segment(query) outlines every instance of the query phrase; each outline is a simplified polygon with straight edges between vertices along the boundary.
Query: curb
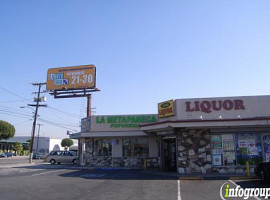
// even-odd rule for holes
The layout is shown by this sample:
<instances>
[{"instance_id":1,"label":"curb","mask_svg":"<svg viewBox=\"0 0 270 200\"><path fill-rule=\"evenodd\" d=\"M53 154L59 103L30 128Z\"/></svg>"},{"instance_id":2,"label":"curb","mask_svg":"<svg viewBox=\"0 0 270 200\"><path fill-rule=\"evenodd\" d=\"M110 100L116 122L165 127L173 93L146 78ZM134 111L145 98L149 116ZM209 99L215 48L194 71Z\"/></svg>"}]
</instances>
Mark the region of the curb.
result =
<instances>
[{"instance_id":1,"label":"curb","mask_svg":"<svg viewBox=\"0 0 270 200\"><path fill-rule=\"evenodd\" d=\"M193 176L189 177L179 177L179 180L253 180L258 178L254 177L240 176L219 176L221 177L212 176L206 177L208 176L202 177L204 176Z\"/></svg>"},{"instance_id":2,"label":"curb","mask_svg":"<svg viewBox=\"0 0 270 200\"><path fill-rule=\"evenodd\" d=\"M204 180L204 178L199 176L197 177L179 177L179 180L194 180L192 181L199 180Z\"/></svg>"},{"instance_id":3,"label":"curb","mask_svg":"<svg viewBox=\"0 0 270 200\"><path fill-rule=\"evenodd\" d=\"M244 180L255 179L259 179L257 177L253 177L241 176L236 177L238 176L232 176L228 178L231 180Z\"/></svg>"}]
</instances>

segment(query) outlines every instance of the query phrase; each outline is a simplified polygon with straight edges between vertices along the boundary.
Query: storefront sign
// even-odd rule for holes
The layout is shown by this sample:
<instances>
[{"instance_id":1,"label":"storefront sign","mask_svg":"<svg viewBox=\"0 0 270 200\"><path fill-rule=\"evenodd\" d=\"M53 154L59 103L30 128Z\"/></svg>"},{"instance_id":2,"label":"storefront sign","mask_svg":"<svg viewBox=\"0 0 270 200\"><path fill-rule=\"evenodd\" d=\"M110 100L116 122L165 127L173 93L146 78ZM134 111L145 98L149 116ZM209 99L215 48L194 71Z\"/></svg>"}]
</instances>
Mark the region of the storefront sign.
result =
<instances>
[{"instance_id":1,"label":"storefront sign","mask_svg":"<svg viewBox=\"0 0 270 200\"><path fill-rule=\"evenodd\" d=\"M157 122L157 119L155 115L135 115L133 116L129 115L127 116L96 116L96 124L105 124L110 125L111 128L139 128L139 125L145 123L153 123Z\"/></svg>"},{"instance_id":2,"label":"storefront sign","mask_svg":"<svg viewBox=\"0 0 270 200\"><path fill-rule=\"evenodd\" d=\"M205 101L185 102L186 108L186 112L199 112L210 113L214 111L219 111L223 109L227 111L234 110L245 110L245 108L244 101L240 99L235 99L237 100L223 100Z\"/></svg>"},{"instance_id":3,"label":"storefront sign","mask_svg":"<svg viewBox=\"0 0 270 200\"><path fill-rule=\"evenodd\" d=\"M89 132L90 131L91 123L91 119L89 118L85 118L81 120L81 132Z\"/></svg>"},{"instance_id":4,"label":"storefront sign","mask_svg":"<svg viewBox=\"0 0 270 200\"><path fill-rule=\"evenodd\" d=\"M172 116L176 115L175 114L174 104L174 100L168 100L170 101L163 102L158 104L158 117L161 118Z\"/></svg>"}]
</instances>

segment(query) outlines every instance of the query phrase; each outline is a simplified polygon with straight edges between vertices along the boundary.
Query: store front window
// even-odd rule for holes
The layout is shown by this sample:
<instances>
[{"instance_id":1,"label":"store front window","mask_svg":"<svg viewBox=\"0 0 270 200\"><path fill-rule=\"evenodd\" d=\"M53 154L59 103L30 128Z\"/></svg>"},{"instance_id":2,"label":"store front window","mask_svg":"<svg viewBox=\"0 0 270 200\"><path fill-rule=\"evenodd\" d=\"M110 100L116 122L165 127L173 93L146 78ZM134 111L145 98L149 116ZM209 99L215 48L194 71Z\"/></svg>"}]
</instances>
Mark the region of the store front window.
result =
<instances>
[{"instance_id":1,"label":"store front window","mask_svg":"<svg viewBox=\"0 0 270 200\"><path fill-rule=\"evenodd\" d=\"M270 134L267 134L263 136L264 151L265 153L265 161L269 162L270 160Z\"/></svg>"},{"instance_id":2,"label":"store front window","mask_svg":"<svg viewBox=\"0 0 270 200\"><path fill-rule=\"evenodd\" d=\"M237 156L237 163L241 165L245 165L248 161L250 165L254 165L260 162L262 162L262 149L260 137L260 134L256 133L252 133L246 134L236 134Z\"/></svg>"},{"instance_id":3,"label":"store front window","mask_svg":"<svg viewBox=\"0 0 270 200\"><path fill-rule=\"evenodd\" d=\"M246 162L249 162L250 165L255 165L263 160L262 155L262 146L259 133L239 133L235 134L215 134L211 136L212 161L212 166L221 166L242 165L246 165ZM265 135L264 140L263 138L264 144L264 148L266 159L270 160L270 135Z\"/></svg>"},{"instance_id":4,"label":"store front window","mask_svg":"<svg viewBox=\"0 0 270 200\"><path fill-rule=\"evenodd\" d=\"M123 156L129 157L136 156L148 156L149 152L149 149L148 138L141 137L139 138L131 138L123 139Z\"/></svg>"},{"instance_id":5,"label":"store front window","mask_svg":"<svg viewBox=\"0 0 270 200\"><path fill-rule=\"evenodd\" d=\"M94 155L97 156L110 156L112 155L112 151L111 140L109 139L95 139L94 142Z\"/></svg>"},{"instance_id":6,"label":"store front window","mask_svg":"<svg viewBox=\"0 0 270 200\"><path fill-rule=\"evenodd\" d=\"M211 138L212 158L212 165L215 166L225 166L234 165L236 164L235 151L235 146L234 135L232 134L220 134L218 135L212 135Z\"/></svg>"}]
</instances>

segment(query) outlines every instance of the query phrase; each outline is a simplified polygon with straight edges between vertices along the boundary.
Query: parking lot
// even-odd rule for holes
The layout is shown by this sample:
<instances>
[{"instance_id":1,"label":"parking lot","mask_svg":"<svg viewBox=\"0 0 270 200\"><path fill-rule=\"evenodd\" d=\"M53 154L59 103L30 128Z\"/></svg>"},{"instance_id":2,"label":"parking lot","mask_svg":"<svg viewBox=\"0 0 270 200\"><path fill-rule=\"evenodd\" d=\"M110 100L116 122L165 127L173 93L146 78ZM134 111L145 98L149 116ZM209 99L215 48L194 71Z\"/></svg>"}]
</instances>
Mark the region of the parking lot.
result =
<instances>
[{"instance_id":1,"label":"parking lot","mask_svg":"<svg viewBox=\"0 0 270 200\"><path fill-rule=\"evenodd\" d=\"M77 168L75 165L52 165L38 161L32 165L20 163L12 159L1 160L0 175L0 181L1 199L9 200L24 199L77 199L117 199L121 200L128 199L168 199L186 200L193 199L208 199L213 200L220 199L220 188L224 183L228 182L232 188L237 186L235 184L239 185L244 188L251 187L270 187L258 180L181 180L177 177L141 170L107 169L102 169L98 170ZM9 164L7 165L2 165L5 161ZM261 199L252 197L248 199ZM244 199L242 198L231 198L234 199ZM10 164L13 160L13 165Z\"/></svg>"}]
</instances>

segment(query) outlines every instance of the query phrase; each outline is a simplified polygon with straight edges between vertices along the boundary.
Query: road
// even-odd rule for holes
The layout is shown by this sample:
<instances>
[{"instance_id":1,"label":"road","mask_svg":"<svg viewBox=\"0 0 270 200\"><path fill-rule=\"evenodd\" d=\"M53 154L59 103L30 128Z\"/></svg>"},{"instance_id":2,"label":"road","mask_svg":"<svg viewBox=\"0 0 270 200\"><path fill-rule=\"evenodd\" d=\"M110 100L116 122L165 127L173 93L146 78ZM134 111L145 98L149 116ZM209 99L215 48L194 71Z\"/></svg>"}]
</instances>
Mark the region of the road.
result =
<instances>
[{"instance_id":1,"label":"road","mask_svg":"<svg viewBox=\"0 0 270 200\"><path fill-rule=\"evenodd\" d=\"M0 159L0 167L8 166L13 165L24 164L29 163L29 157L27 156L13 156L15 157L1 158ZM43 160L33 160L33 163L38 163L43 162Z\"/></svg>"},{"instance_id":2,"label":"road","mask_svg":"<svg viewBox=\"0 0 270 200\"><path fill-rule=\"evenodd\" d=\"M229 182L226 180L198 180L194 181L184 180L179 180L175 177L148 173L141 170L100 170L80 169L76 168L72 165L51 165L44 163L40 163L33 165L0 167L0 190L1 192L0 199L10 200L47 199L78 199L87 200L91 199L108 200L106 199L129 200L151 200L190 200L194 199L199 200L214 200L221 199L220 194L220 187L227 182L234 188L236 183L244 188L249 187L270 187L257 180L249 180L243 181L237 180ZM229 198L232 199L244 199L242 198ZM252 197L248 199L260 199ZM1 160L1 164L5 161Z\"/></svg>"}]
</instances>

